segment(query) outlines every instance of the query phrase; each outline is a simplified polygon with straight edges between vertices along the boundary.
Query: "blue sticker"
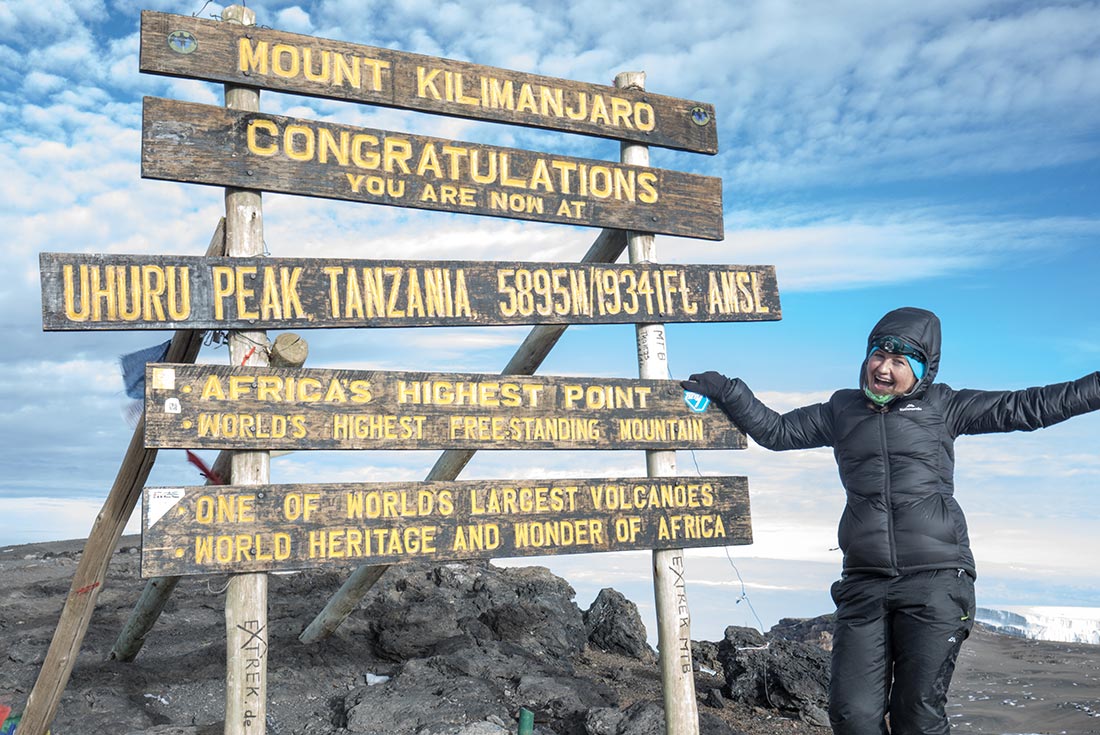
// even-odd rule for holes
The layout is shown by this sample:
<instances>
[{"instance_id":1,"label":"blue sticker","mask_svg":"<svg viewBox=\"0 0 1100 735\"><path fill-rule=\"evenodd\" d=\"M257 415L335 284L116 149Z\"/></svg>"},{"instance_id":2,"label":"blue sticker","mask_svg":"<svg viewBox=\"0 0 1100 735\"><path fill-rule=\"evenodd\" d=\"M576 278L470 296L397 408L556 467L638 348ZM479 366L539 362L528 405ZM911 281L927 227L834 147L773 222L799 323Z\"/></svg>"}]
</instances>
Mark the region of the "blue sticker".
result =
<instances>
[{"instance_id":1,"label":"blue sticker","mask_svg":"<svg viewBox=\"0 0 1100 735\"><path fill-rule=\"evenodd\" d=\"M181 54L189 54L198 49L198 43L196 38L190 31L178 30L168 34L167 39L168 46L171 50Z\"/></svg>"},{"instance_id":2,"label":"blue sticker","mask_svg":"<svg viewBox=\"0 0 1100 735\"><path fill-rule=\"evenodd\" d=\"M710 403L710 399L706 396L701 394L684 390L684 401L693 412L698 413L705 412Z\"/></svg>"}]
</instances>

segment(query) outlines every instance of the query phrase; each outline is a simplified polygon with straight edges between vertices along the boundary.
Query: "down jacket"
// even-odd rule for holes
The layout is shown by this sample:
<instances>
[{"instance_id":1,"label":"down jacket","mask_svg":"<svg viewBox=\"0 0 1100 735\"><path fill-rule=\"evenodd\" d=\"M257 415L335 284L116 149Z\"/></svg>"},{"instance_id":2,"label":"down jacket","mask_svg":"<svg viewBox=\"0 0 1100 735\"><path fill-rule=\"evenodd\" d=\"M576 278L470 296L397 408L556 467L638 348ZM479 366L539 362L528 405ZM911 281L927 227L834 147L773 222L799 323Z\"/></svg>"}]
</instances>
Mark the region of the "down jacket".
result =
<instances>
[{"instance_id":1,"label":"down jacket","mask_svg":"<svg viewBox=\"0 0 1100 735\"><path fill-rule=\"evenodd\" d=\"M1093 373L1075 381L1015 391L956 390L934 382L939 367L941 338L939 319L929 311L906 307L890 312L879 321L868 338L868 353L875 338L894 335L919 348L926 358L926 373L910 392L878 408L859 390L839 390L827 402L800 408L781 415L761 403L740 379L729 379L716 401L734 423L764 448L781 450L832 446L847 498L838 533L846 573L869 573L893 576L931 569L961 568L976 576L964 515L954 496L954 440L961 435L1037 429L1100 408L1100 373ZM866 359L860 371L861 388L865 379Z\"/></svg>"}]
</instances>

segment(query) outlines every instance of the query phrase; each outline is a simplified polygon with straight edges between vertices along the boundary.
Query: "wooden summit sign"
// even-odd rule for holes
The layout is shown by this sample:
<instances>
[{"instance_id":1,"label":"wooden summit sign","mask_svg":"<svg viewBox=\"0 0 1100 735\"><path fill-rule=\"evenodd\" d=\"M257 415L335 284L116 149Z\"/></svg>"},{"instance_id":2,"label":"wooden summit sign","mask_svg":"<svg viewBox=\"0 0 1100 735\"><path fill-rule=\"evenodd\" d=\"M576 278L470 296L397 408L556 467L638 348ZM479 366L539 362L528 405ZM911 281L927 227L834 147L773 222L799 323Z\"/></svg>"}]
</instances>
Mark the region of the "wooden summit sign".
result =
<instances>
[{"instance_id":1,"label":"wooden summit sign","mask_svg":"<svg viewBox=\"0 0 1100 735\"><path fill-rule=\"evenodd\" d=\"M145 489L143 498L142 577L265 571L354 564L386 564L422 560L439 561L749 544L752 540L747 480L743 477L703 477L695 478L624 478L234 486Z\"/></svg>"},{"instance_id":2,"label":"wooden summit sign","mask_svg":"<svg viewBox=\"0 0 1100 735\"><path fill-rule=\"evenodd\" d=\"M674 171L471 143L146 97L142 133L142 177L415 208L685 236L714 240L723 239L722 179Z\"/></svg>"},{"instance_id":3,"label":"wooden summit sign","mask_svg":"<svg viewBox=\"0 0 1100 735\"><path fill-rule=\"evenodd\" d=\"M151 448L282 449L654 449L744 449L745 436L714 406L698 412L684 400L684 392L676 381L570 377L238 367L219 365L149 364L146 371L145 446Z\"/></svg>"},{"instance_id":4,"label":"wooden summit sign","mask_svg":"<svg viewBox=\"0 0 1100 735\"><path fill-rule=\"evenodd\" d=\"M713 322L779 320L781 316L774 266L553 263L531 262L423 261L263 258L213 258L180 256L68 254L40 253L44 330L214 329L287 329L353 327L478 326L526 324L585 324L655 322Z\"/></svg>"},{"instance_id":5,"label":"wooden summit sign","mask_svg":"<svg viewBox=\"0 0 1100 735\"><path fill-rule=\"evenodd\" d=\"M141 19L140 71L414 110L578 133L710 154L719 150L713 105L654 94L645 91L575 82L452 60L192 17L143 11Z\"/></svg>"}]
</instances>

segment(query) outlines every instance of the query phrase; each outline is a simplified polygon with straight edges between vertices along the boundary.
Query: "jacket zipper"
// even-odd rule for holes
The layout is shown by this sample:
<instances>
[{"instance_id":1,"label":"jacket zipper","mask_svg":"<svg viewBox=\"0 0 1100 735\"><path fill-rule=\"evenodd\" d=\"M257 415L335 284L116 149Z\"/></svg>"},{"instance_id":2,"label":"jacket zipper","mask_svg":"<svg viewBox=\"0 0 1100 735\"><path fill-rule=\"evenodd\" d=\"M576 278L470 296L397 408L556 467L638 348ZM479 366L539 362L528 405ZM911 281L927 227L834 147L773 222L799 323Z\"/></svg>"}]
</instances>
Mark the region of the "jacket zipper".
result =
<instances>
[{"instance_id":1,"label":"jacket zipper","mask_svg":"<svg viewBox=\"0 0 1100 735\"><path fill-rule=\"evenodd\" d=\"M888 543L890 559L890 573L897 575L897 563L891 488L891 471L885 424L887 410L880 410L880 436L882 453L884 464L884 493L885 509L887 520ZM885 405L882 409L888 409Z\"/></svg>"}]
</instances>

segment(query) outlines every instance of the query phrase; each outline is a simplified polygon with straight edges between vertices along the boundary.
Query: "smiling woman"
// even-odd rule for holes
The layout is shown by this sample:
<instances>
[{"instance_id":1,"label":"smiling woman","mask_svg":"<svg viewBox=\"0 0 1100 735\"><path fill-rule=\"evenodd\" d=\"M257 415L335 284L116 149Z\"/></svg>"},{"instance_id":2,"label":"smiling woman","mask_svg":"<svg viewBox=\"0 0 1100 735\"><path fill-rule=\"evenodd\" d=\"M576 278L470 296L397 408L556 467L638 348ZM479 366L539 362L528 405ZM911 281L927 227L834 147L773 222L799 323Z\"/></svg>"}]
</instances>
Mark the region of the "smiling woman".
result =
<instances>
[{"instance_id":1,"label":"smiling woman","mask_svg":"<svg viewBox=\"0 0 1100 735\"><path fill-rule=\"evenodd\" d=\"M902 396L909 392L916 384L917 378L907 360L903 356L891 355L877 350L869 356L867 367L867 389L871 398L877 402L888 396Z\"/></svg>"},{"instance_id":2,"label":"smiling woman","mask_svg":"<svg viewBox=\"0 0 1100 735\"><path fill-rule=\"evenodd\" d=\"M893 336L873 340L870 353L867 359L864 378L866 395L878 405L883 405L897 397L909 394L924 375L926 359L919 351Z\"/></svg>"},{"instance_id":3,"label":"smiling woman","mask_svg":"<svg viewBox=\"0 0 1100 735\"><path fill-rule=\"evenodd\" d=\"M1074 381L1020 391L957 390L936 381L940 360L941 334L939 317L927 310L903 306L884 315L871 330L860 378L862 390L838 390L826 402L805 406L781 415L760 402L742 381L711 372L691 376L682 387L712 398L734 423L765 448L780 450L832 447L847 500L837 533L843 557L843 575L830 589L837 608L834 624L829 716L835 735L870 735L884 731L887 716L894 733L947 732L950 728L945 711L948 688L961 645L968 636L975 620L975 563L963 514L954 496L954 440L962 435L1036 430L1100 409L1100 371Z\"/></svg>"}]
</instances>

